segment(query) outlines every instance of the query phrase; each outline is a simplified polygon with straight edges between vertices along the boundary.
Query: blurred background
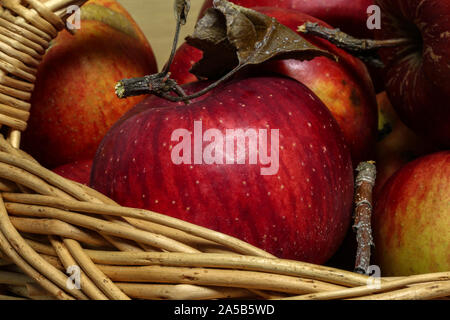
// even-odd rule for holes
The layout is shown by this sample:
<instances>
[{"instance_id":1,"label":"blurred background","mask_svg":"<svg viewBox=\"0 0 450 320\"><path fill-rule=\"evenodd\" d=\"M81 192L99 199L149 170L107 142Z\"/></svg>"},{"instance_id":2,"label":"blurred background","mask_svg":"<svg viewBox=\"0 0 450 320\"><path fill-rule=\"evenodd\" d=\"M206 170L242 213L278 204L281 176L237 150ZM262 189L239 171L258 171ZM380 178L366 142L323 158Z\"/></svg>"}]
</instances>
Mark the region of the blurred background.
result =
<instances>
[{"instance_id":1,"label":"blurred background","mask_svg":"<svg viewBox=\"0 0 450 320\"><path fill-rule=\"evenodd\" d=\"M133 17L146 35L154 51L158 64L159 68L163 67L169 56L175 30L175 17L173 12L174 0L118 0L128 11ZM200 9L205 0L191 0L191 9L187 24L182 27L179 45L183 43L185 37L193 32L199 13Z\"/></svg>"}]
</instances>

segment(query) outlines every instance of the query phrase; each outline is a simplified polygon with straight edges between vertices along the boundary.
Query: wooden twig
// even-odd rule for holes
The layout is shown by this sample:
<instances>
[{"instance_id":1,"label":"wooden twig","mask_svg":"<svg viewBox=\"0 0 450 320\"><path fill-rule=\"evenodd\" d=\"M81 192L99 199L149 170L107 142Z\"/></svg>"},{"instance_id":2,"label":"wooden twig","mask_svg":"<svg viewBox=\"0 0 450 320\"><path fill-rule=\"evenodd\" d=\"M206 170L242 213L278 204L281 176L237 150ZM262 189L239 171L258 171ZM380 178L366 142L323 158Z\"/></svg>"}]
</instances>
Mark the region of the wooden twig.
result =
<instances>
[{"instance_id":1,"label":"wooden twig","mask_svg":"<svg viewBox=\"0 0 450 320\"><path fill-rule=\"evenodd\" d=\"M356 170L358 173L356 179L355 206L355 210L353 230L355 231L358 245L357 249L355 267L355 272L365 274L370 266L371 248L374 245L372 235L371 221L372 209L372 191L375 183L376 175L376 167L374 162L364 162L357 166Z\"/></svg>"},{"instance_id":2,"label":"wooden twig","mask_svg":"<svg viewBox=\"0 0 450 320\"><path fill-rule=\"evenodd\" d=\"M381 282L379 287L369 286L366 285L352 288L348 288L331 292L324 292L299 296L286 297L285 300L330 300L354 298L373 295L401 289L411 285L422 285L427 282L450 281L450 272L443 272L441 273L425 274L415 275L407 277L401 277L393 281L385 281Z\"/></svg>"},{"instance_id":3,"label":"wooden twig","mask_svg":"<svg viewBox=\"0 0 450 320\"><path fill-rule=\"evenodd\" d=\"M117 205L112 205L75 201L71 201L55 197L47 197L38 195L26 194L9 194L5 193L4 196L8 201L21 203L49 205L66 210L70 210L94 214L128 217L140 219L180 230L185 232L223 245L239 253L258 256L274 258L274 256L265 251L247 243L241 240L207 228L200 226L172 217L147 210L122 207Z\"/></svg>"},{"instance_id":4,"label":"wooden twig","mask_svg":"<svg viewBox=\"0 0 450 320\"><path fill-rule=\"evenodd\" d=\"M34 269L53 281L60 289L67 290L66 285L66 276L61 272L48 263L35 251L29 246L12 224L10 220L4 204L3 199L0 194L0 229L6 240L10 243L12 248L21 253L21 255ZM70 293L76 298L81 299L88 299L82 292L73 289Z\"/></svg>"},{"instance_id":5,"label":"wooden twig","mask_svg":"<svg viewBox=\"0 0 450 320\"><path fill-rule=\"evenodd\" d=\"M49 239L63 265L67 269L72 266L76 266L78 265L74 259L71 255L65 244L59 239L57 237L49 236ZM80 277L80 289L90 298L94 300L109 300L95 285L87 275L81 270Z\"/></svg>"},{"instance_id":6,"label":"wooden twig","mask_svg":"<svg viewBox=\"0 0 450 320\"><path fill-rule=\"evenodd\" d=\"M114 281L121 282L175 283L211 286L218 286L264 290L297 294L338 290L344 287L316 280L307 279L296 277L259 272L236 270L221 270L210 268L174 267L152 266L147 266L139 267L98 265L99 269L107 276Z\"/></svg>"},{"instance_id":7,"label":"wooden twig","mask_svg":"<svg viewBox=\"0 0 450 320\"><path fill-rule=\"evenodd\" d=\"M254 296L248 289L217 287L200 286L185 284L170 285L164 284L154 284L132 283L124 283L120 282L115 284L130 297L139 299L162 300L198 300L221 299L237 299L254 298Z\"/></svg>"},{"instance_id":8,"label":"wooden twig","mask_svg":"<svg viewBox=\"0 0 450 320\"><path fill-rule=\"evenodd\" d=\"M28 275L31 279L35 280L38 284L48 292L54 296L59 299L68 300L73 300L74 298L63 291L56 286L54 282L47 278L30 265L25 259L23 259L11 245L0 230L0 248L14 263L21 271Z\"/></svg>"},{"instance_id":9,"label":"wooden twig","mask_svg":"<svg viewBox=\"0 0 450 320\"><path fill-rule=\"evenodd\" d=\"M384 293L360 297L354 300L426 300L450 297L450 281L440 281L438 282L434 282L422 284L411 287L388 292Z\"/></svg>"},{"instance_id":10,"label":"wooden twig","mask_svg":"<svg viewBox=\"0 0 450 320\"><path fill-rule=\"evenodd\" d=\"M78 242L70 239L65 239L63 242L67 248L70 253L77 262L92 281L108 298L115 300L129 300L131 299L113 283L92 261L85 253L83 249Z\"/></svg>"}]
</instances>

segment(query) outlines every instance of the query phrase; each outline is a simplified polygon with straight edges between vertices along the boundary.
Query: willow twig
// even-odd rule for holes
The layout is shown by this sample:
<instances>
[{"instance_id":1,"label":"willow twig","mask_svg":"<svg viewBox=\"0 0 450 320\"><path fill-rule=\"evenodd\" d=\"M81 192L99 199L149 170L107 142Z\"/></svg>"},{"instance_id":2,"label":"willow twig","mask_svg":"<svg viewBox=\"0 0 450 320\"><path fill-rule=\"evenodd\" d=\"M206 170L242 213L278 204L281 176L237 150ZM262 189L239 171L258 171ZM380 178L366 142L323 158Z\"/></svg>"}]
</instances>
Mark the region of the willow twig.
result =
<instances>
[{"instance_id":1,"label":"willow twig","mask_svg":"<svg viewBox=\"0 0 450 320\"><path fill-rule=\"evenodd\" d=\"M241 240L207 228L200 226L172 217L147 210L130 208L112 205L67 200L58 198L39 195L25 194L16 194L4 193L3 195L8 201L22 203L48 205L68 210L93 214L118 216L135 218L163 225L171 228L178 229L184 232L218 243L239 253L258 256L275 258L274 256L261 249L260 249ZM60 217L66 217L63 213Z\"/></svg>"},{"instance_id":2,"label":"willow twig","mask_svg":"<svg viewBox=\"0 0 450 320\"><path fill-rule=\"evenodd\" d=\"M248 256L232 254L200 253L171 253L143 252L139 253L133 252L115 252L92 250L85 250L86 254L96 263L105 265L130 266L151 266L155 265L185 267L203 267L229 269L236 269L261 272L320 280L344 286L360 286L366 284L368 277L351 272L347 272L328 267L315 265L298 261Z\"/></svg>"},{"instance_id":3,"label":"willow twig","mask_svg":"<svg viewBox=\"0 0 450 320\"><path fill-rule=\"evenodd\" d=\"M87 232L72 225L56 219L38 219L10 216L11 223L17 230L34 234L49 235L56 235L74 239L94 247L107 247L110 245L96 234L91 232Z\"/></svg>"},{"instance_id":4,"label":"willow twig","mask_svg":"<svg viewBox=\"0 0 450 320\"><path fill-rule=\"evenodd\" d=\"M66 270L71 266L76 266L78 265L72 256L64 243L58 238L53 236L49 236L49 239L53 247L57 253L59 258L66 269ZM80 286L82 291L88 296L92 299L97 300L108 300L108 298L98 289L87 275L81 270L80 277Z\"/></svg>"},{"instance_id":5,"label":"willow twig","mask_svg":"<svg viewBox=\"0 0 450 320\"><path fill-rule=\"evenodd\" d=\"M4 205L3 199L0 194L0 230L15 250L19 251L24 259L38 271L54 282L61 290L67 290L66 285L66 276L61 272L48 263L35 251L29 246L14 227L9 219L8 214ZM81 291L75 290L71 290L70 294L79 299L88 299Z\"/></svg>"},{"instance_id":6,"label":"willow twig","mask_svg":"<svg viewBox=\"0 0 450 320\"><path fill-rule=\"evenodd\" d=\"M423 285L424 282L429 282L446 281L450 280L450 272L444 272L440 273L416 275L406 277L402 277L393 281L385 281L381 282L379 287L370 286L366 285L352 288L348 288L331 292L323 292L299 296L293 296L284 299L289 300L330 300L354 298L359 297L378 294L390 291L398 290L410 285Z\"/></svg>"},{"instance_id":7,"label":"willow twig","mask_svg":"<svg viewBox=\"0 0 450 320\"><path fill-rule=\"evenodd\" d=\"M191 284L198 285L231 287L264 290L278 292L299 294L306 293L337 290L343 287L320 281L289 276L264 273L259 272L236 270L223 270L202 268L149 266L143 267L114 266L98 265L99 269L114 281L125 282L175 283Z\"/></svg>"},{"instance_id":8,"label":"willow twig","mask_svg":"<svg viewBox=\"0 0 450 320\"><path fill-rule=\"evenodd\" d=\"M20 256L10 244L6 238L0 230L0 247L4 253L8 256L21 271L28 275L31 279L35 280L38 284L55 297L59 299L68 300L73 300L74 298L66 293L56 286L51 277L49 279L39 272L34 268L24 259Z\"/></svg>"},{"instance_id":9,"label":"willow twig","mask_svg":"<svg viewBox=\"0 0 450 320\"><path fill-rule=\"evenodd\" d=\"M355 213L353 229L357 234L356 236L358 245L357 249L355 265L355 272L361 273L365 274L370 266L371 248L374 245L372 235L371 221L372 211L372 191L375 183L376 175L376 167L374 162L364 162L357 166L356 170L358 173L356 179L355 208Z\"/></svg>"},{"instance_id":10,"label":"willow twig","mask_svg":"<svg viewBox=\"0 0 450 320\"><path fill-rule=\"evenodd\" d=\"M235 299L254 298L254 295L246 289L242 288L234 288L216 287L200 286L185 284L178 284L174 285L168 284L127 283L119 282L115 284L129 296L138 299L161 300L199 300L222 299Z\"/></svg>"},{"instance_id":11,"label":"willow twig","mask_svg":"<svg viewBox=\"0 0 450 320\"><path fill-rule=\"evenodd\" d=\"M434 282L417 285L410 287L384 293L360 297L354 300L426 300L449 297L450 295L450 281L440 281L438 282Z\"/></svg>"},{"instance_id":12,"label":"willow twig","mask_svg":"<svg viewBox=\"0 0 450 320\"><path fill-rule=\"evenodd\" d=\"M170 251L181 252L199 252L199 251L182 243L163 236L112 222L88 216L70 212L59 209L47 207L31 205L26 205L14 203L6 203L9 212L15 215L22 215L35 217L55 219L86 228L94 231L127 239L146 244Z\"/></svg>"},{"instance_id":13,"label":"willow twig","mask_svg":"<svg viewBox=\"0 0 450 320\"><path fill-rule=\"evenodd\" d=\"M82 247L75 241L70 239L66 239L63 241L70 253L75 259L85 272L92 280L103 292L108 298L116 300L129 300L131 299L113 283L91 260L84 252Z\"/></svg>"}]
</instances>

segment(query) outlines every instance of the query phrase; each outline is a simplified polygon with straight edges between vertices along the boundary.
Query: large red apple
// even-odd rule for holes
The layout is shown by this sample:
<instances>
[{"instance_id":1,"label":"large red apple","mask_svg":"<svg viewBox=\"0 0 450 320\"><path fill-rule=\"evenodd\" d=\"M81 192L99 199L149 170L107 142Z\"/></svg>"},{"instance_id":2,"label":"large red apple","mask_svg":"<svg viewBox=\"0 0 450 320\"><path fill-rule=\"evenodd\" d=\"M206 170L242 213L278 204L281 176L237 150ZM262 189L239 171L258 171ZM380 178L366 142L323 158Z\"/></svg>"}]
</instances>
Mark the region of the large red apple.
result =
<instances>
[{"instance_id":1,"label":"large red apple","mask_svg":"<svg viewBox=\"0 0 450 320\"><path fill-rule=\"evenodd\" d=\"M44 165L51 168L81 159L92 158L99 143L112 124L124 113L144 97L138 97L125 100L118 99L114 93L114 86L117 81L124 78L143 76L157 71L156 62L148 41L132 18L118 2L109 0L93 0L86 3L81 10L81 27L74 36L63 30L52 43L38 69L37 79L31 102L32 106L29 126L24 135L24 143L23 148Z\"/></svg>"},{"instance_id":2,"label":"large red apple","mask_svg":"<svg viewBox=\"0 0 450 320\"><path fill-rule=\"evenodd\" d=\"M89 185L91 171L93 160L89 159L90 160L84 160L76 161L72 163L60 166L52 170L54 172L66 178L85 185Z\"/></svg>"},{"instance_id":3,"label":"large red apple","mask_svg":"<svg viewBox=\"0 0 450 320\"><path fill-rule=\"evenodd\" d=\"M386 276L405 276L415 274L450 271L450 151L443 151L420 158L411 162L398 171L386 184L377 202L374 215L375 262L380 266L382 274Z\"/></svg>"},{"instance_id":4,"label":"large red apple","mask_svg":"<svg viewBox=\"0 0 450 320\"><path fill-rule=\"evenodd\" d=\"M339 246L350 224L353 192L353 172L349 152L337 123L320 100L302 84L287 78L267 77L257 77L231 81L189 105L175 104L151 97L139 104L113 126L102 142L94 160L91 181L93 187L123 205L149 209L192 222L239 238L281 257L320 263L326 262ZM200 88L202 83L185 88L187 92Z\"/></svg>"},{"instance_id":5,"label":"large red apple","mask_svg":"<svg viewBox=\"0 0 450 320\"><path fill-rule=\"evenodd\" d=\"M450 100L450 1L420 0L401 1L397 0L376 0L377 4L382 8L382 27L377 36L382 39L392 39L405 38L410 39L409 43L392 48L387 48L380 50L380 55L387 66L386 81L386 90L393 105L403 122L416 132L441 144L445 147L450 147L450 109L448 104Z\"/></svg>"},{"instance_id":6,"label":"large red apple","mask_svg":"<svg viewBox=\"0 0 450 320\"><path fill-rule=\"evenodd\" d=\"M229 1L248 8L257 7L274 7L288 9L294 9L298 11L315 17L331 25L357 37L372 38L374 32L367 27L368 13L368 7L374 4L374 0L231 0ZM211 8L214 0L206 0L201 11L200 17L207 8Z\"/></svg>"},{"instance_id":7,"label":"large red apple","mask_svg":"<svg viewBox=\"0 0 450 320\"><path fill-rule=\"evenodd\" d=\"M325 57L317 57L310 61L289 60L275 61L256 67L257 71L269 71L288 76L304 84L320 98L330 110L340 126L350 147L354 166L365 160L373 160L377 131L377 108L376 97L371 79L365 66L360 60L333 45L328 41L315 37L301 35L316 46L332 53L338 57L338 62ZM203 56L201 51L184 43L178 51L171 69L173 78L180 83L185 83L193 80L193 75L189 73L190 67ZM258 7L253 9L275 18L284 25L294 30L307 21L316 22L323 25L328 25L315 18L297 11L287 9Z\"/></svg>"}]
</instances>

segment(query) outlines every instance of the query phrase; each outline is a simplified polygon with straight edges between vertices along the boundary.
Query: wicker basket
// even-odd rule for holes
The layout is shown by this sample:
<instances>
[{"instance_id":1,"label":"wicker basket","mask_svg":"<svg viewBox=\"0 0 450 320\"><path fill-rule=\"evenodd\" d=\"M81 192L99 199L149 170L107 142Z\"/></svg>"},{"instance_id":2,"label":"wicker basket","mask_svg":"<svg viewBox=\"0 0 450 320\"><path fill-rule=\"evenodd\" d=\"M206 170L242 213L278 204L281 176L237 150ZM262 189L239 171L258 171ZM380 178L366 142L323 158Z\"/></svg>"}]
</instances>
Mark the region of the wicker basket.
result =
<instances>
[{"instance_id":1,"label":"wicker basket","mask_svg":"<svg viewBox=\"0 0 450 320\"><path fill-rule=\"evenodd\" d=\"M0 8L0 122L4 134L0 136L0 299L18 299L22 297L33 299L289 299L432 299L450 297L450 272L397 278L381 278L378 286L369 286L373 279L367 276L347 271L295 261L278 259L267 253L235 238L173 218L149 211L123 207L93 190L63 178L46 169L20 149L20 133L26 128L30 106L29 102L38 64L50 42L65 25L66 8L71 5L82 5L86 0L2 0ZM79 271L81 275L80 290L69 280L66 270Z\"/></svg>"}]
</instances>

